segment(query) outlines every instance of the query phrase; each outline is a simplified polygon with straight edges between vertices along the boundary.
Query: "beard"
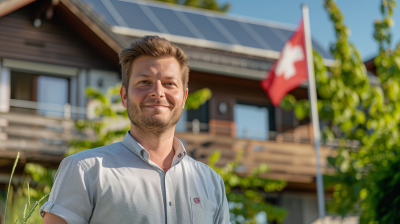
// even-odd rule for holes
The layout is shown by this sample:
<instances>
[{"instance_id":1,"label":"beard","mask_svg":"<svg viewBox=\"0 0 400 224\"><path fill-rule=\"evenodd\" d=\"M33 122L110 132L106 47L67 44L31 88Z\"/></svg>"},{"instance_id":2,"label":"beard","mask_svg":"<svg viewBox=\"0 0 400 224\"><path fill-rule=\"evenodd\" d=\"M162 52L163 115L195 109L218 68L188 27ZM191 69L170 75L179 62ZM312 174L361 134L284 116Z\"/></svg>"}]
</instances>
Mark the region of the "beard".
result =
<instances>
[{"instance_id":1,"label":"beard","mask_svg":"<svg viewBox=\"0 0 400 224\"><path fill-rule=\"evenodd\" d=\"M183 103L174 107L169 101L168 104L173 108L169 116L157 117L159 113L158 109L156 109L156 112L150 115L145 113L145 103L151 103L158 104L161 102L158 100L143 102L137 105L129 100L129 97L127 97L127 108L128 116L131 122L135 127L139 129L141 133L148 135L159 136L163 133L175 126L179 120L183 111Z\"/></svg>"}]
</instances>

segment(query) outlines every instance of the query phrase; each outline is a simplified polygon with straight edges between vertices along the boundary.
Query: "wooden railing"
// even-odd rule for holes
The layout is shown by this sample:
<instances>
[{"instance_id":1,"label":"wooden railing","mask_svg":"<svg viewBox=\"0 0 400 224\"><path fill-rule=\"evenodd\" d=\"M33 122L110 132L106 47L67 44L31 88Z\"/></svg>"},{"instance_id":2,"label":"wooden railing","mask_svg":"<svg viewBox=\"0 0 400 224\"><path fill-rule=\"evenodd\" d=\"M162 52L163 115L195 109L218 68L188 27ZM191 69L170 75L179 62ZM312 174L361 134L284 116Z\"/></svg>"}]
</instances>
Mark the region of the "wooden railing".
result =
<instances>
[{"instance_id":1,"label":"wooden railing","mask_svg":"<svg viewBox=\"0 0 400 224\"><path fill-rule=\"evenodd\" d=\"M87 113L87 111L85 107L80 107L72 106L68 103L64 104L65 105L55 104L45 103L41 102L29 101L13 99L10 99L9 103L11 111L11 112L16 109L20 108L25 110L31 112L31 114L37 114L41 112L52 112L58 117L63 117L64 119L79 118L85 118Z\"/></svg>"},{"instance_id":2,"label":"wooden railing","mask_svg":"<svg viewBox=\"0 0 400 224\"><path fill-rule=\"evenodd\" d=\"M223 165L235 159L241 149L244 153L243 168L237 171L244 174L264 161L271 165L271 171L265 177L276 179L292 180L298 182L312 182L315 174L315 157L311 139L308 134L310 130L305 126L300 126L291 133L268 132L268 139L263 141L245 138L237 138L233 135L235 126L230 122L223 123L227 133L221 135L222 130L215 126L221 125L221 122L202 123L195 121L186 123L187 127L186 132L176 133L177 137L183 140L190 155L201 161L206 162L208 157L216 150L221 150L222 156L218 165ZM71 116L47 117L36 114L22 114L14 112L0 114L0 157L6 156L13 157L17 151L21 151L27 159L35 157L39 160L47 159L56 163L60 161L68 148L70 139L78 136L74 131L74 121ZM326 157L332 152L331 148L338 146L340 140L333 140L322 147L322 157L321 162L326 169ZM44 105L30 104L32 110L45 109ZM348 141L348 146L357 147L357 141ZM12 105L22 107L21 102L14 101ZM76 108L71 108L70 113L77 112ZM59 107L59 111L63 110Z\"/></svg>"}]
</instances>

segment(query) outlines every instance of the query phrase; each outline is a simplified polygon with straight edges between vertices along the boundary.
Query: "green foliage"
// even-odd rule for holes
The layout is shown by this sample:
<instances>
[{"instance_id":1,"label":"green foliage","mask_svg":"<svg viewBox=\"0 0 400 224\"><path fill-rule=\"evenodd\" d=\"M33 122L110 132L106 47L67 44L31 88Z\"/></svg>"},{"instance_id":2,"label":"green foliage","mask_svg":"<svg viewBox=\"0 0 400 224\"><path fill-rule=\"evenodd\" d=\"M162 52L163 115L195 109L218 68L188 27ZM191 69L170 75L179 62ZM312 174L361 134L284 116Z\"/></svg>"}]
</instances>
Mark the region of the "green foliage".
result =
<instances>
[{"instance_id":1,"label":"green foliage","mask_svg":"<svg viewBox=\"0 0 400 224\"><path fill-rule=\"evenodd\" d=\"M374 36L380 47L380 53L375 59L379 84L375 86L370 85L366 70L359 53L353 44L349 42L348 37L350 30L344 23L344 18L334 0L325 0L324 5L333 23L337 40L331 47L331 51L335 59L335 63L330 69L330 74L323 64L321 56L314 52L314 65L319 97L318 106L320 117L325 125L323 132L325 140L340 138L340 144L337 155L328 159L329 163L336 169L335 175L325 175L325 186L334 188L333 200L328 209L343 216L350 213L361 213L360 223L396 223L400 221L392 222L399 208L399 203L395 206L382 206L388 198L387 193L393 198L399 197L400 191L387 191L383 187L385 182L391 186L398 186L400 180L395 178L392 182L380 176L384 171L387 177L400 175L398 169L387 170L389 165L394 166L395 157L400 153L400 140L399 136L400 120L399 82L400 78L400 50L399 46L394 50L390 49L391 43L390 27L393 23L392 17L395 0L383 0L381 9L384 19L375 22L375 31ZM281 104L290 109L294 108L295 112L299 119L309 114L307 103L303 101L293 101L293 97L287 96ZM348 140L354 140L359 143L359 147L351 147L347 144Z\"/></svg>"},{"instance_id":2,"label":"green foliage","mask_svg":"<svg viewBox=\"0 0 400 224\"><path fill-rule=\"evenodd\" d=\"M55 175L57 171L56 169L52 169L44 167L40 165L31 163L27 163L25 166L25 172L30 175L30 176L33 180L32 186L33 184L34 188L32 188L24 189L24 194L31 197L35 200L39 200L45 196L46 195L50 194L51 188L53 185Z\"/></svg>"},{"instance_id":3,"label":"green foliage","mask_svg":"<svg viewBox=\"0 0 400 224\"><path fill-rule=\"evenodd\" d=\"M211 90L207 88L202 88L204 89L201 89L189 94L188 95L185 105L185 109L189 110L192 109L197 109L203 104L210 99L211 99L212 95L212 94Z\"/></svg>"},{"instance_id":4,"label":"green foliage","mask_svg":"<svg viewBox=\"0 0 400 224\"><path fill-rule=\"evenodd\" d=\"M7 216L4 223L6 224L25 223L30 224L43 223L43 218L39 216L38 208L43 201L46 197L41 200L36 201L31 198L24 193L28 190L28 185L24 184L14 190L13 186L11 189L8 202Z\"/></svg>"},{"instance_id":5,"label":"green foliage","mask_svg":"<svg viewBox=\"0 0 400 224\"><path fill-rule=\"evenodd\" d=\"M288 184L284 181L272 180L259 177L259 174L265 173L269 171L269 168L267 164L263 164L251 170L251 175L245 176L239 176L236 172L240 165L242 158L240 154L235 161L228 162L224 167L218 167L214 165L220 159L220 151L216 151L210 156L208 165L216 171L222 178L224 180L227 197L230 204L231 219L235 220L233 223L257 224L256 215L261 212L266 212L268 216L267 217L270 222L275 221L279 223L283 221L288 214L287 210L269 203L265 202L265 195L261 192L269 192L280 191ZM244 222L239 222L240 218L244 219Z\"/></svg>"},{"instance_id":6,"label":"green foliage","mask_svg":"<svg viewBox=\"0 0 400 224\"><path fill-rule=\"evenodd\" d=\"M89 134L90 138L77 139L71 140L69 149L66 154L68 156L87 149L96 148L122 140L126 133L130 128L130 123L128 119L127 111L124 109L120 110L116 107L122 102L119 95L119 91L122 85L118 84L115 86L109 87L106 94L99 90L89 86L86 90L86 96L91 101L94 106L94 112L97 118L90 120L86 120L82 119L77 121L75 124L76 129ZM110 125L123 121L127 124L117 128L110 128Z\"/></svg>"},{"instance_id":7,"label":"green foliage","mask_svg":"<svg viewBox=\"0 0 400 224\"><path fill-rule=\"evenodd\" d=\"M400 223L400 213L398 212L400 209L400 195L399 191L400 187L400 155L398 155L394 158L388 159L386 165L382 168L371 173L367 179L368 187L361 190L360 197L366 199L362 202L361 206L365 211L360 218L360 223Z\"/></svg>"},{"instance_id":8,"label":"green foliage","mask_svg":"<svg viewBox=\"0 0 400 224\"><path fill-rule=\"evenodd\" d=\"M223 12L227 12L230 8L230 4L228 3L226 3L222 5L219 4L217 0L156 0L159 1L176 4L189 6L199 8L206 9Z\"/></svg>"},{"instance_id":9,"label":"green foliage","mask_svg":"<svg viewBox=\"0 0 400 224\"><path fill-rule=\"evenodd\" d=\"M39 223L43 221L36 209L39 205L48 195L44 195L34 203L34 204L31 208L31 194L32 190L30 190L28 182L19 187L15 192L13 189L10 193L10 187L12 190L11 184L12 179L18 159L20 154L18 152L10 177L10 181L8 187L5 203L5 208L4 223L9 224L13 223L15 224L20 223L25 224L29 223L30 224ZM24 187L26 184L26 188Z\"/></svg>"},{"instance_id":10,"label":"green foliage","mask_svg":"<svg viewBox=\"0 0 400 224\"><path fill-rule=\"evenodd\" d=\"M8 184L6 199L5 211L4 222L6 221L7 213L7 207L9 194L10 190L11 182L15 169L15 168L17 164L18 158L19 160L20 153L18 152L17 156L14 163L10 177L9 186Z\"/></svg>"}]
</instances>

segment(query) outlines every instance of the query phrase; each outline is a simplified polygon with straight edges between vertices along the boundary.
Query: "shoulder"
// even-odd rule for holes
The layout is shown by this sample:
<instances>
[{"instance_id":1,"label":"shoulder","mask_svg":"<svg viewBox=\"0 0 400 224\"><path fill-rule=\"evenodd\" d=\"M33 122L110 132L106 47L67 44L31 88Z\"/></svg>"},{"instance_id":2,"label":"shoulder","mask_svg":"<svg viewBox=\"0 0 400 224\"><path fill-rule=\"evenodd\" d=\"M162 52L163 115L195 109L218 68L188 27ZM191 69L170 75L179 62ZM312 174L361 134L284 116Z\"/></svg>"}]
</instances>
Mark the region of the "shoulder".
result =
<instances>
[{"instance_id":1,"label":"shoulder","mask_svg":"<svg viewBox=\"0 0 400 224\"><path fill-rule=\"evenodd\" d=\"M95 165L96 163L101 162L104 158L116 156L120 154L119 151L124 150L125 150L125 146L121 142L117 142L108 145L96 148L90 149L85 150L67 157L61 162L64 163L75 163L79 164L83 168L88 168Z\"/></svg>"}]
</instances>

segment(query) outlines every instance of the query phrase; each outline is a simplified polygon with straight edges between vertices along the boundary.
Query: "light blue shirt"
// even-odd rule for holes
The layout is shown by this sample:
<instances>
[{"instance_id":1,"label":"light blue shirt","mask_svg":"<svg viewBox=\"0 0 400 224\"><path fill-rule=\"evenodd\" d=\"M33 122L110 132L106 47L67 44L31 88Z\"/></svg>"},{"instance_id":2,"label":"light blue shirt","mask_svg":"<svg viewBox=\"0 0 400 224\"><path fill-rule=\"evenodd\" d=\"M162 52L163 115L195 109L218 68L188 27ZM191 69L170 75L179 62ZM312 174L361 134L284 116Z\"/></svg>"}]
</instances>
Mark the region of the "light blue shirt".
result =
<instances>
[{"instance_id":1,"label":"light blue shirt","mask_svg":"<svg viewBox=\"0 0 400 224\"><path fill-rule=\"evenodd\" d=\"M175 155L170 169L166 172L150 160L148 151L141 146L128 132L122 141L98 148L83 151L68 157L62 161L55 177L55 181L48 201L41 208L39 213L43 216L45 212L54 214L62 218L70 224L85 224L89 223L108 224L136 223L141 224L185 224L189 223L196 224L224 224L229 223L229 210L223 180L216 172L203 163L196 161L187 155L183 145L176 137L174 141Z\"/></svg>"}]
</instances>

